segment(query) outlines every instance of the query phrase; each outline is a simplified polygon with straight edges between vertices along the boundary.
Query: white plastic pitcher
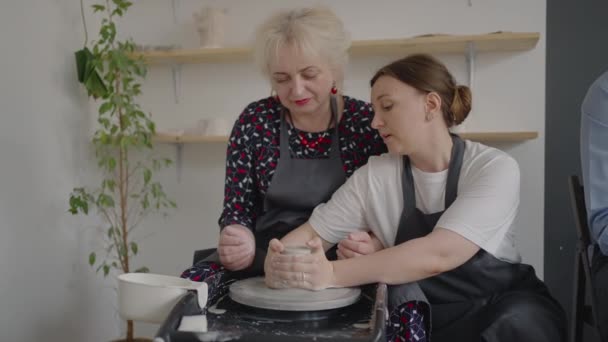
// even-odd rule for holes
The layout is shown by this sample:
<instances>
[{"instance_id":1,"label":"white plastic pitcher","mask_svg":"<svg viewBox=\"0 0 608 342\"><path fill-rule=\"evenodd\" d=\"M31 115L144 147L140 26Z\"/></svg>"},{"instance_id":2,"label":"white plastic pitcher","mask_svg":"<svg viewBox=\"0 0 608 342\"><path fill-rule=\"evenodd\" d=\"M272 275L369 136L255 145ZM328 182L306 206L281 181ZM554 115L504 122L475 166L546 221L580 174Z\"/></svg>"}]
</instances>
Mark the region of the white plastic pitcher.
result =
<instances>
[{"instance_id":1,"label":"white plastic pitcher","mask_svg":"<svg viewBox=\"0 0 608 342\"><path fill-rule=\"evenodd\" d=\"M206 283L202 282L195 282L182 278L164 275L144 273L126 273L118 276L119 313L123 319L153 323L162 323L167 317L174 306L188 290L193 290L197 291L199 306L202 308L206 305L208 297L208 288Z\"/></svg>"}]
</instances>

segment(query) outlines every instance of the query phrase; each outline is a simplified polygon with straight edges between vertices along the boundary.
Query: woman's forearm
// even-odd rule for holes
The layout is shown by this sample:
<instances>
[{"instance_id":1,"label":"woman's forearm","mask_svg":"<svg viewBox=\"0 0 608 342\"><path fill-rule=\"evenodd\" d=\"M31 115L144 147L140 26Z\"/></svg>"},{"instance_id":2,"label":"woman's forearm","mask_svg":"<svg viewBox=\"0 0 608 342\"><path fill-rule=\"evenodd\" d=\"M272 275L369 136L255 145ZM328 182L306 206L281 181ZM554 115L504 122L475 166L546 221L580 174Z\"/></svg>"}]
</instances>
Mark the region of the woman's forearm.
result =
<instances>
[{"instance_id":1,"label":"woman's forearm","mask_svg":"<svg viewBox=\"0 0 608 342\"><path fill-rule=\"evenodd\" d=\"M437 275L455 268L461 265L472 257L480 249L476 245L452 232L443 229L439 229L425 237L411 240L401 244L372 254L350 259L333 261L334 285L340 287L356 286L365 284L381 282L391 285L413 282Z\"/></svg>"},{"instance_id":2,"label":"woman's forearm","mask_svg":"<svg viewBox=\"0 0 608 342\"><path fill-rule=\"evenodd\" d=\"M287 246L292 245L304 245L311 240L316 237L320 237L308 222L288 233L285 237L284 236L281 240L282 243ZM321 238L323 244L324 250L328 250L332 245L332 244L328 242Z\"/></svg>"},{"instance_id":3,"label":"woman's forearm","mask_svg":"<svg viewBox=\"0 0 608 342\"><path fill-rule=\"evenodd\" d=\"M391 285L412 282L433 276L439 273L438 267L439 263L437 259L432 255L428 255L419 250L417 241L411 240L400 245L382 250L372 254L333 262L335 281L335 285L339 287L344 287L355 286L372 283L385 283Z\"/></svg>"}]
</instances>

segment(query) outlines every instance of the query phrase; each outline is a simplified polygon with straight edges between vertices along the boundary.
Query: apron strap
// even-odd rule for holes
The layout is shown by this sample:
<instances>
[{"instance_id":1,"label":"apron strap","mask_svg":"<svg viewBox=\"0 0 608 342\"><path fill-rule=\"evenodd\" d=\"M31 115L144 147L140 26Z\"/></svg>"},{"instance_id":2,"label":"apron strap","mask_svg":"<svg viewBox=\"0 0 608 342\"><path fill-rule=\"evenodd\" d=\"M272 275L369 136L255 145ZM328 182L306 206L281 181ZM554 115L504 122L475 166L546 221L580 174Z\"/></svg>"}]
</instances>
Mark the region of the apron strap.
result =
<instances>
[{"instance_id":1,"label":"apron strap","mask_svg":"<svg viewBox=\"0 0 608 342\"><path fill-rule=\"evenodd\" d=\"M334 123L334 127L333 136L331 137L332 141L330 149L330 158L340 158L339 134L338 108L337 100L335 95L330 95L330 108L332 116L332 121L330 121L330 127L332 122Z\"/></svg>"},{"instance_id":2,"label":"apron strap","mask_svg":"<svg viewBox=\"0 0 608 342\"><path fill-rule=\"evenodd\" d=\"M446 183L445 202L445 209L447 209L455 200L457 196L458 184L459 177L462 164L465 147L464 141L458 136L454 134L451 134L453 145L447 179Z\"/></svg>"},{"instance_id":3,"label":"apron strap","mask_svg":"<svg viewBox=\"0 0 608 342\"><path fill-rule=\"evenodd\" d=\"M404 213L413 213L416 208L416 203L414 182L411 167L410 160L408 156L404 155L403 158L402 184L403 197L404 201Z\"/></svg>"},{"instance_id":4,"label":"apron strap","mask_svg":"<svg viewBox=\"0 0 608 342\"><path fill-rule=\"evenodd\" d=\"M406 223L409 216L414 215L417 211L416 207L415 188L410 160L408 156L404 154L403 159L402 181L403 203L403 208L397 233L395 239L395 245L416 238L424 236L430 233L426 227L411 226ZM451 134L453 144L446 183L445 204L445 210L453 203L456 198L459 177L463 159L465 145L463 140L456 135ZM433 215L439 215L442 213L436 213ZM433 226L428 229L433 229Z\"/></svg>"},{"instance_id":5,"label":"apron strap","mask_svg":"<svg viewBox=\"0 0 608 342\"><path fill-rule=\"evenodd\" d=\"M280 118L281 122L280 129L280 153L279 158L286 158L290 156L289 147L289 139L288 128L286 122L286 115L289 115L287 109L283 107Z\"/></svg>"}]
</instances>

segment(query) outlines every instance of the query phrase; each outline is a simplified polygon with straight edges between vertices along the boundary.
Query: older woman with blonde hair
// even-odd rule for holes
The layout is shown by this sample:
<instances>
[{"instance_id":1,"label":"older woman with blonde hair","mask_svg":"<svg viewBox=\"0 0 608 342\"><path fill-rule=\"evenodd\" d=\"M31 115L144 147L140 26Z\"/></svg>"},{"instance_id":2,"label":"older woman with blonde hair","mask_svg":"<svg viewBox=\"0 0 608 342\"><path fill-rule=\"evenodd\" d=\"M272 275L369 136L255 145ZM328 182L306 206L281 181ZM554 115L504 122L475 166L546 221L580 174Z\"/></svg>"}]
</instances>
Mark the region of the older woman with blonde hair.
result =
<instances>
[{"instance_id":1,"label":"older woman with blonde hair","mask_svg":"<svg viewBox=\"0 0 608 342\"><path fill-rule=\"evenodd\" d=\"M224 206L219 221L221 230L217 252L184 272L182 276L195 281L203 281L213 275L222 274L222 281L215 280L211 287L210 297L223 293L228 283L235 279L263 274L263 266L270 239L282 237L306 221L316 206L328 200L353 172L366 163L369 157L386 152L386 146L378 134L370 125L374 115L371 104L342 94L344 71L348 58L350 39L341 22L331 10L321 7L285 10L272 16L257 29L254 49L256 62L270 83L272 96L248 104L236 121L230 137L227 155ZM378 238L366 232L345 236L343 247L337 252L337 257L343 259L369 253L382 247ZM418 324L423 320L421 316L411 324Z\"/></svg>"}]
</instances>

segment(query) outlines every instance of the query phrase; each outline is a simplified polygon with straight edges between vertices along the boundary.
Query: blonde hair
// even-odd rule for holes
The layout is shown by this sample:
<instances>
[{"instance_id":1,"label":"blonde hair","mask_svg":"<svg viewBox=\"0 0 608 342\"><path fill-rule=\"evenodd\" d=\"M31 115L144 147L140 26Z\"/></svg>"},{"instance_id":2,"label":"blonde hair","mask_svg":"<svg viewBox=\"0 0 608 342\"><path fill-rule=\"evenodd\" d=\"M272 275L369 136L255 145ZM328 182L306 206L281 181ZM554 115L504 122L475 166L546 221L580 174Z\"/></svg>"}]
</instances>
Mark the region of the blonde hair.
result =
<instances>
[{"instance_id":1,"label":"blonde hair","mask_svg":"<svg viewBox=\"0 0 608 342\"><path fill-rule=\"evenodd\" d=\"M349 34L345 31L342 21L329 9L325 7L306 8L294 9L278 12L265 21L256 31L254 49L254 57L263 74L270 78L270 65L278 56L278 52L282 47L287 46L295 48L299 53L303 53L309 56L320 57L327 61L334 74L338 87L342 85L345 66L348 62L348 51L351 42Z\"/></svg>"}]
</instances>

